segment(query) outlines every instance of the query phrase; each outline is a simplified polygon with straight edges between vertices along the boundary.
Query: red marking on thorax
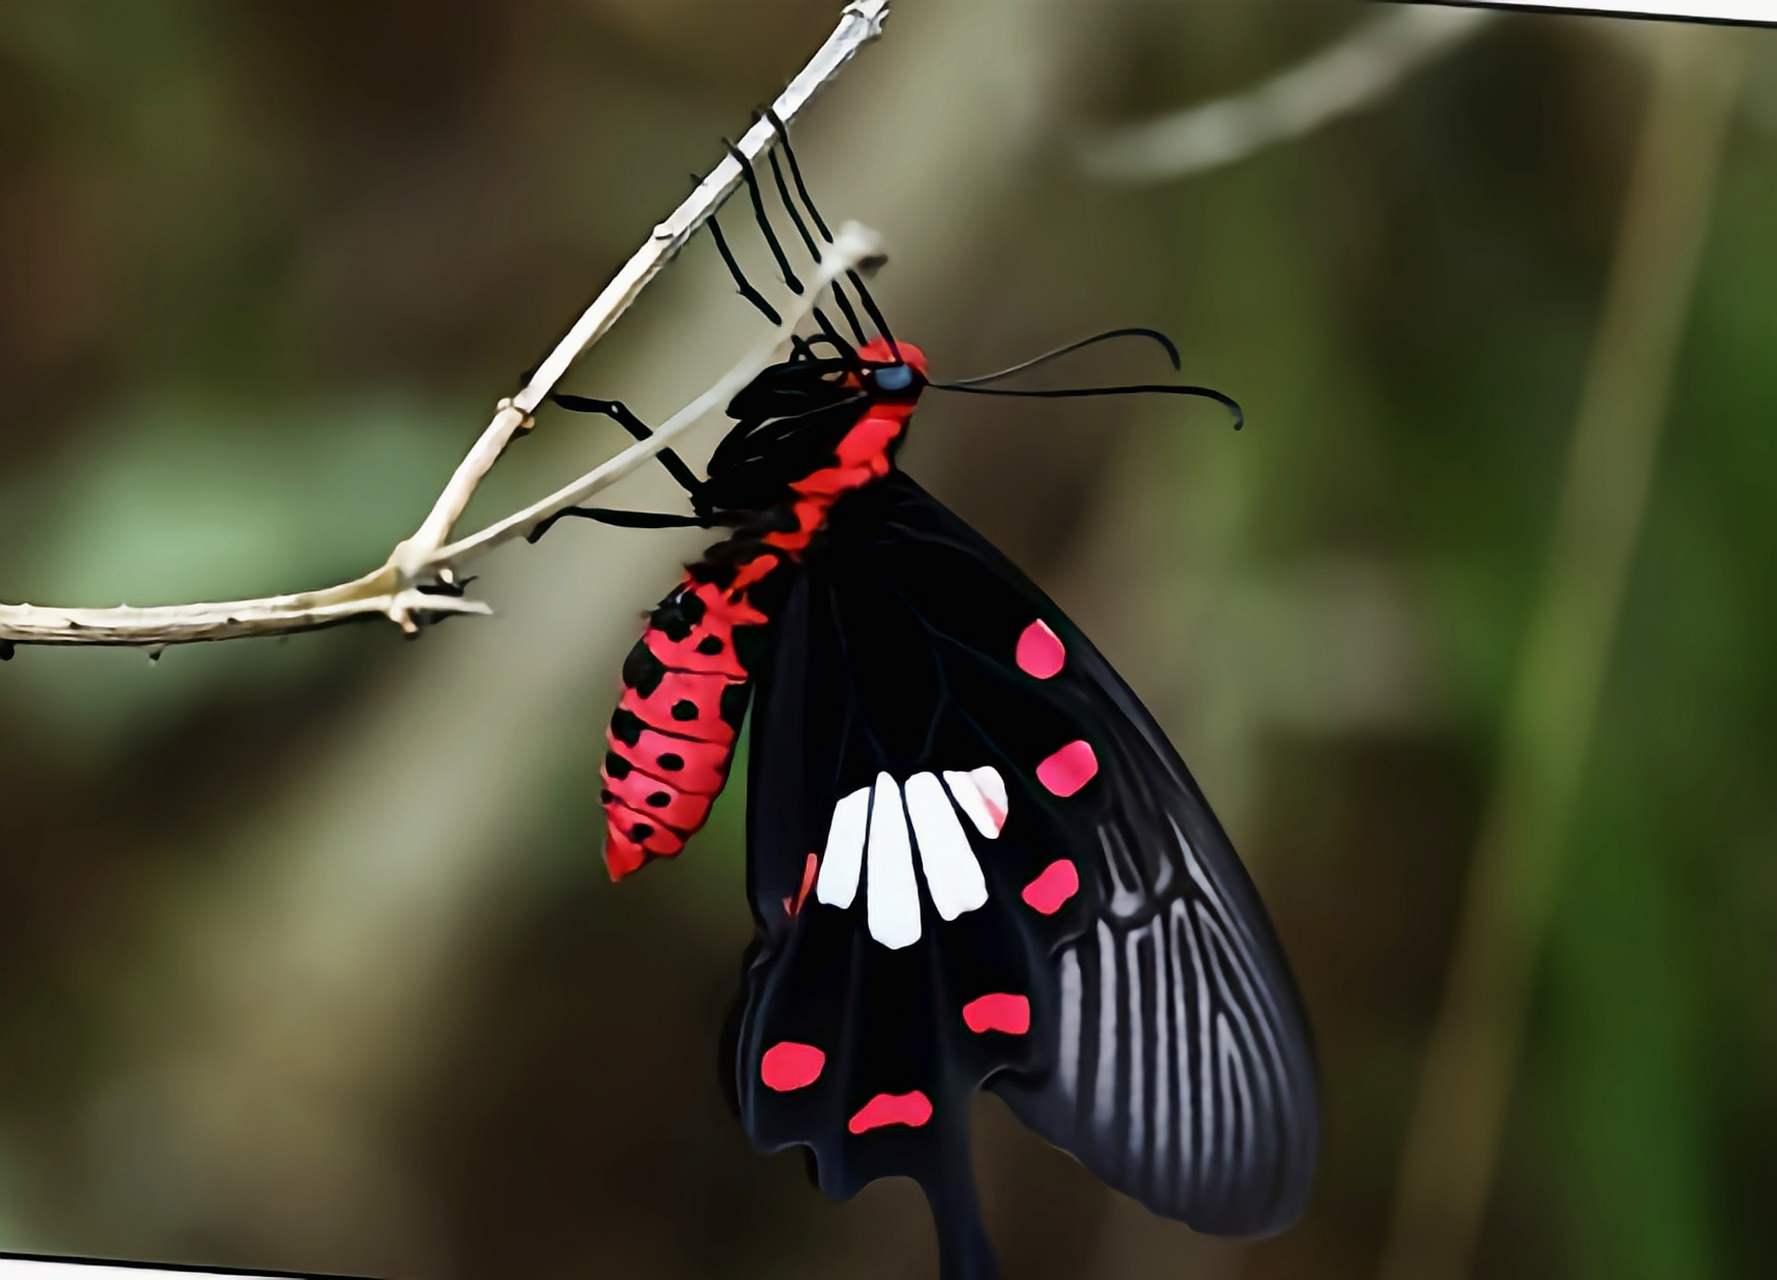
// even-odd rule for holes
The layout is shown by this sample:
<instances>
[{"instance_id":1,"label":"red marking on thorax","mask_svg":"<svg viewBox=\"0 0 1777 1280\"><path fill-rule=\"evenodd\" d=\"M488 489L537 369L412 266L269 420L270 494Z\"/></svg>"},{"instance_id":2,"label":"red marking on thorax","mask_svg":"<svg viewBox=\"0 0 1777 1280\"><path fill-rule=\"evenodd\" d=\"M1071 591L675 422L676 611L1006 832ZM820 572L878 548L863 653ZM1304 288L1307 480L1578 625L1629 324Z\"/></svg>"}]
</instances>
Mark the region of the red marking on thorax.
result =
<instances>
[{"instance_id":1,"label":"red marking on thorax","mask_svg":"<svg viewBox=\"0 0 1777 1280\"><path fill-rule=\"evenodd\" d=\"M932 1104L923 1092L916 1090L907 1094L897 1095L877 1093L848 1121L848 1129L854 1136L876 1128L897 1124L920 1127L929 1121L933 1112Z\"/></svg>"},{"instance_id":2,"label":"red marking on thorax","mask_svg":"<svg viewBox=\"0 0 1777 1280\"><path fill-rule=\"evenodd\" d=\"M798 521L796 530L766 534L765 542L795 554L805 549L824 523L833 503L845 493L886 475L891 467L888 450L904 429L913 407L911 403L873 404L839 443L836 449L836 466L819 469L790 486L800 496L791 507Z\"/></svg>"},{"instance_id":3,"label":"red marking on thorax","mask_svg":"<svg viewBox=\"0 0 1777 1280\"><path fill-rule=\"evenodd\" d=\"M1030 1024L1030 1011L1028 997L1007 993L991 993L977 998L964 1005L962 1012L965 1023L971 1031L979 1034L991 1031L1017 1035L1027 1034Z\"/></svg>"},{"instance_id":4,"label":"red marking on thorax","mask_svg":"<svg viewBox=\"0 0 1777 1280\"><path fill-rule=\"evenodd\" d=\"M778 1092L786 1092L804 1088L816 1081L824 1068L826 1054L819 1047L785 1040L772 1046L762 1055L760 1070L761 1080L769 1088Z\"/></svg>"},{"instance_id":5,"label":"red marking on thorax","mask_svg":"<svg viewBox=\"0 0 1777 1280\"><path fill-rule=\"evenodd\" d=\"M1061 859L1051 863L1034 881L1025 886L1021 894L1023 901L1039 914L1052 915L1077 893L1080 885L1077 869L1071 860Z\"/></svg>"},{"instance_id":6,"label":"red marking on thorax","mask_svg":"<svg viewBox=\"0 0 1777 1280\"><path fill-rule=\"evenodd\" d=\"M1052 794L1064 798L1072 796L1096 775L1099 766L1094 752L1089 743L1081 739L1067 744L1039 764L1036 769L1037 778Z\"/></svg>"},{"instance_id":7,"label":"red marking on thorax","mask_svg":"<svg viewBox=\"0 0 1777 1280\"><path fill-rule=\"evenodd\" d=\"M1063 668L1065 661L1065 649L1058 636L1039 618L1030 624L1020 636L1016 648L1016 662L1020 669L1038 679L1050 679Z\"/></svg>"}]
</instances>

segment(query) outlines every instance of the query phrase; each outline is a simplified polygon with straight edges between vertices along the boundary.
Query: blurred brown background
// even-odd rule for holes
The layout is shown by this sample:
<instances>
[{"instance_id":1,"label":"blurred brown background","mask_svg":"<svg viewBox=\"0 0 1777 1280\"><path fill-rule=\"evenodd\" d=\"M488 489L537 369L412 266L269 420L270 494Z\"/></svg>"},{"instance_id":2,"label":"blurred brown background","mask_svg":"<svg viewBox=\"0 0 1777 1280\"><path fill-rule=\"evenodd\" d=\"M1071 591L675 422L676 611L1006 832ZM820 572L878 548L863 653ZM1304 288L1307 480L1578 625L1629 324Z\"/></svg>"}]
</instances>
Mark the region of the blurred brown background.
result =
<instances>
[{"instance_id":1,"label":"blurred brown background","mask_svg":"<svg viewBox=\"0 0 1777 1280\"><path fill-rule=\"evenodd\" d=\"M1094 179L1080 161L1101 130L1251 87L1374 17L1375 6L1329 0L899 0L887 33L806 116L797 138L825 213L881 229L894 253L877 293L943 375L984 371L1110 324L1158 324L1180 339L1188 376L1239 397L1250 428L1174 403L929 402L903 463L1032 572L1102 645L1172 733L1249 861L1300 974L1323 1056L1326 1138L1315 1201L1294 1232L1250 1248L1202 1241L1121 1201L983 1101L977 1163L1010 1277L1361 1277L1376 1273L1474 859L1536 720L1593 722L1513 692L1540 655L1563 691L1598 686L1596 732L1549 748L1575 780L1542 811L1548 912L1531 891L1476 936L1525 970L1526 1007L1480 1027L1522 1034L1486 1186L1475 1276L1754 1277L1777 1259L1777 785L1777 36L1531 16L1492 21L1360 112L1223 168L1134 186ZM621 652L698 539L571 526L486 561L476 590L500 611L404 641L380 627L165 653L24 650L0 671L0 1248L417 1277L914 1277L933 1273L926 1211L911 1188L886 1183L837 1206L806 1186L798 1157L757 1158L719 1097L715 1044L746 937L738 783L682 859L614 888L599 867L596 766ZM491 407L832 27L836 0L11 1L0 29L0 600L155 603L292 590L356 575L414 526ZM760 332L701 238L568 384L661 418L698 391ZM1627 561L1624 591L1576 631L1537 627L1539 591L1560 605L1569 446L1590 405L1608 463L1618 421L1664 426L1644 504L1607 467L1588 468ZM506 461L471 520L587 466L619 442L611 425L555 414ZM625 506L671 500L651 476L613 494ZM1104 355L1094 373L1153 374L1134 352Z\"/></svg>"}]
</instances>

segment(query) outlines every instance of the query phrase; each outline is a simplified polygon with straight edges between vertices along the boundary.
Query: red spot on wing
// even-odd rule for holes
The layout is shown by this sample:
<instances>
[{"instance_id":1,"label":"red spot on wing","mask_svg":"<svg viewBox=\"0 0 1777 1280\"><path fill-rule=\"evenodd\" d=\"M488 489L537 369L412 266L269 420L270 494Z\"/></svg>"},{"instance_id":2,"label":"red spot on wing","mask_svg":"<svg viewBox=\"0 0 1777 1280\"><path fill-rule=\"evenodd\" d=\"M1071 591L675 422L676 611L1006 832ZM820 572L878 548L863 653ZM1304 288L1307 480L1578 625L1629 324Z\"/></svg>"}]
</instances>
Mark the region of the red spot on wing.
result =
<instances>
[{"instance_id":1,"label":"red spot on wing","mask_svg":"<svg viewBox=\"0 0 1777 1280\"><path fill-rule=\"evenodd\" d=\"M1030 624L1021 634L1016 647L1016 662L1020 669L1038 679L1048 679L1060 672L1065 663L1065 647L1049 626L1039 618Z\"/></svg>"},{"instance_id":2,"label":"red spot on wing","mask_svg":"<svg viewBox=\"0 0 1777 1280\"><path fill-rule=\"evenodd\" d=\"M963 1006L962 1012L965 1023L971 1031L978 1034L993 1031L1016 1035L1027 1034L1030 1024L1030 1009L1027 997L1008 993L991 993L974 999Z\"/></svg>"},{"instance_id":3,"label":"red spot on wing","mask_svg":"<svg viewBox=\"0 0 1777 1280\"><path fill-rule=\"evenodd\" d=\"M880 1093L871 1098L848 1122L848 1129L854 1136L879 1127L898 1124L919 1128L928 1122L933 1112L932 1104L923 1092L916 1090L906 1094L896 1095Z\"/></svg>"},{"instance_id":4,"label":"red spot on wing","mask_svg":"<svg viewBox=\"0 0 1777 1280\"><path fill-rule=\"evenodd\" d=\"M784 1040L766 1050L761 1059L760 1074L762 1082L769 1088L779 1093L805 1088L817 1079L824 1068L826 1054L816 1046Z\"/></svg>"},{"instance_id":5,"label":"red spot on wing","mask_svg":"<svg viewBox=\"0 0 1777 1280\"><path fill-rule=\"evenodd\" d=\"M1079 891L1079 879L1077 869L1071 860L1061 859L1052 863L1034 880L1023 889L1021 896L1025 903L1040 914L1052 915Z\"/></svg>"},{"instance_id":6,"label":"red spot on wing","mask_svg":"<svg viewBox=\"0 0 1777 1280\"><path fill-rule=\"evenodd\" d=\"M1082 739L1072 742L1061 748L1038 765L1036 771L1039 781L1054 795L1065 798L1076 793L1097 774L1099 765L1091 745Z\"/></svg>"},{"instance_id":7,"label":"red spot on wing","mask_svg":"<svg viewBox=\"0 0 1777 1280\"><path fill-rule=\"evenodd\" d=\"M784 907L787 915L794 916L798 914L816 883L819 864L819 857L811 851L807 856L802 880L798 891L794 898L784 898Z\"/></svg>"}]
</instances>

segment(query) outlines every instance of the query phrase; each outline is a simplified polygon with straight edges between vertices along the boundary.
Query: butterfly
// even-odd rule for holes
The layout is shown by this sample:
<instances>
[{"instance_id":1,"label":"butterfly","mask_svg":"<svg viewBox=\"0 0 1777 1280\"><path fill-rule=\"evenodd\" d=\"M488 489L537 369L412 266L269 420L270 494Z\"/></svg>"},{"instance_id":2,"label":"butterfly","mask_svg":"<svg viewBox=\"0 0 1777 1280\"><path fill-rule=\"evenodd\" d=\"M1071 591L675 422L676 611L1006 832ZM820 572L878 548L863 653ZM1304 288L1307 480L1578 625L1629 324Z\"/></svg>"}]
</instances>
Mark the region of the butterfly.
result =
<instances>
[{"instance_id":1,"label":"butterfly","mask_svg":"<svg viewBox=\"0 0 1777 1280\"><path fill-rule=\"evenodd\" d=\"M1178 385L1009 392L985 385L1108 336L1152 333L1119 329L985 378L934 384L923 351L891 334L861 278L847 280L876 332L869 336L841 286L833 291L856 342L814 309L819 330L740 392L727 408L734 423L699 477L670 449L660 459L691 496L693 516L580 507L568 513L633 528L690 525L728 529L655 609L625 663L602 771L606 862L614 880L682 849L723 787L750 709L747 887L757 928L727 1039L725 1085L750 1138L764 1152L806 1147L820 1188L839 1199L886 1175L917 1179L935 1216L943 1280L984 1280L998 1273L971 1175L968 1117L974 1091L992 1089L1026 1125L1151 1210L1212 1234L1257 1235L1281 1230L1302 1209L1319 1140L1316 1072L1301 1000L1259 897L1193 778L1150 714L1087 638L1025 574L894 463L926 389L1083 396L1151 389L1227 398ZM789 286L802 290L767 216L757 174L737 151L758 221ZM642 438L649 429L619 403L562 395L564 406L608 415ZM745 278L714 221L711 233L742 294L775 323L778 314ZM772 151L776 189L811 254L820 252ZM775 119L802 206L822 239L831 240Z\"/></svg>"}]
</instances>

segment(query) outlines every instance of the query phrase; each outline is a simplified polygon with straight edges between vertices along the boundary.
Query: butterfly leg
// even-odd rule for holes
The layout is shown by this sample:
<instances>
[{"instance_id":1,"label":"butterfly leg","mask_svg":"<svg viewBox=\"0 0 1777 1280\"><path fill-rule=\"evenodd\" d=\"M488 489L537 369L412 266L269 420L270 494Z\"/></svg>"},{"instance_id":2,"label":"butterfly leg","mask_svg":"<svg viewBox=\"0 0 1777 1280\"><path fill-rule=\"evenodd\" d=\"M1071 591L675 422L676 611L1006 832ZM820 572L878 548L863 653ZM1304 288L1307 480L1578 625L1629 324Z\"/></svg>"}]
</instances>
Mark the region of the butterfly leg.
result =
<instances>
[{"instance_id":1,"label":"butterfly leg","mask_svg":"<svg viewBox=\"0 0 1777 1280\"><path fill-rule=\"evenodd\" d=\"M795 189L821 237L827 243L832 243L832 235L809 192L783 120L774 110L768 110L766 116L778 137L778 146L787 161ZM797 210L796 202L792 200L774 149L769 159L780 196L811 254L819 254ZM876 303L856 271L847 271L847 278L877 329L893 344L893 339ZM866 335L842 287L835 281L832 294L860 344L866 340Z\"/></svg>"},{"instance_id":2,"label":"butterfly leg","mask_svg":"<svg viewBox=\"0 0 1777 1280\"><path fill-rule=\"evenodd\" d=\"M577 412L592 413L609 417L637 440L648 440L653 434L650 428L620 401L610 401L556 392L550 399L561 407ZM702 492L702 484L684 461L672 449L664 449L656 457L673 478L695 500Z\"/></svg>"},{"instance_id":3,"label":"butterfly leg","mask_svg":"<svg viewBox=\"0 0 1777 1280\"><path fill-rule=\"evenodd\" d=\"M717 220L713 216L707 224L720 254L741 296L774 325L781 325L782 318L780 314L749 281L735 259ZM847 358L855 358L855 349L838 335L819 307L812 309L813 317L820 326L826 339ZM792 342L800 359L813 358L808 342L800 337L793 337Z\"/></svg>"},{"instance_id":4,"label":"butterfly leg","mask_svg":"<svg viewBox=\"0 0 1777 1280\"><path fill-rule=\"evenodd\" d=\"M526 536L526 541L535 544L561 519L569 517L584 518L616 527L643 529L681 528L712 528L722 526L722 521L702 516L671 513L641 512L585 507L570 507L549 516Z\"/></svg>"},{"instance_id":5,"label":"butterfly leg","mask_svg":"<svg viewBox=\"0 0 1777 1280\"><path fill-rule=\"evenodd\" d=\"M780 199L811 259L818 263L822 251L790 190L778 153L776 148L767 154L773 178ZM831 236L808 196L796 161L780 118L773 112L768 116L779 139L778 147L787 155L798 186L810 213L824 240L831 244ZM858 343L864 343L868 338L843 288L836 281L832 287L833 297ZM818 320L830 332L831 326L822 315Z\"/></svg>"},{"instance_id":6,"label":"butterfly leg","mask_svg":"<svg viewBox=\"0 0 1777 1280\"><path fill-rule=\"evenodd\" d=\"M782 272L786 283L798 296L806 290L793 272L764 207L762 194L755 171L741 152L730 144L730 151L740 165L749 190L757 222ZM710 217L708 225L719 253L741 296L774 325L782 325L782 316L749 280L741 269L716 218ZM856 362L856 349L843 339L819 307L811 308L813 318L822 330L822 338L850 362ZM866 336L850 303L836 284L832 292L858 341L863 342ZM792 339L799 359L812 358L806 339ZM786 201L805 243L810 243L807 230L796 213L794 203ZM816 217L822 233L830 242L831 236ZM782 178L779 173L779 190L783 190Z\"/></svg>"},{"instance_id":7,"label":"butterfly leg","mask_svg":"<svg viewBox=\"0 0 1777 1280\"><path fill-rule=\"evenodd\" d=\"M721 258L734 281L741 297L754 307L773 325L782 325L782 316L749 281L733 256L716 218L712 216L707 223Z\"/></svg>"},{"instance_id":8,"label":"butterfly leg","mask_svg":"<svg viewBox=\"0 0 1777 1280\"><path fill-rule=\"evenodd\" d=\"M767 109L766 116L780 140L778 144L788 162L796 189L822 239L828 243L832 243L833 237L808 190L797 159L790 141L787 128L775 109ZM784 192L780 173L779 178L779 191ZM791 203L786 192L785 203L788 207ZM778 169L774 161L774 173ZM799 229L801 222L797 219Z\"/></svg>"},{"instance_id":9,"label":"butterfly leg","mask_svg":"<svg viewBox=\"0 0 1777 1280\"><path fill-rule=\"evenodd\" d=\"M832 236L809 194L785 127L780 117L772 110L765 113L778 137L777 147L768 154L773 179L781 201L811 258L818 261L821 250L790 191L778 153L781 149L788 162L797 191L823 241L832 244ZM833 296L857 342L861 344L867 340L867 336L851 303L842 287L836 281L832 287ZM822 316L823 328L831 329Z\"/></svg>"},{"instance_id":10,"label":"butterfly leg","mask_svg":"<svg viewBox=\"0 0 1777 1280\"><path fill-rule=\"evenodd\" d=\"M730 155L739 165L748 190L756 221L777 264L785 284L800 297L805 291L805 287L793 271L765 208L761 186L751 163L745 155L731 143L725 143Z\"/></svg>"},{"instance_id":11,"label":"butterfly leg","mask_svg":"<svg viewBox=\"0 0 1777 1280\"><path fill-rule=\"evenodd\" d=\"M794 273L765 208L761 186L752 163L733 144L728 144L729 153L741 167L757 223L788 287L798 296L805 292L803 284ZM832 287L833 297L842 310L859 342L865 341L865 335L850 304L836 281ZM813 315L825 334L843 351L850 350L838 337L831 324L818 308L813 308ZM786 199L785 203L805 242L817 259L819 255L792 202ZM779 172L778 183L780 193L787 195ZM855 273L848 273L856 286ZM775 171L776 163L774 156L772 161Z\"/></svg>"}]
</instances>

